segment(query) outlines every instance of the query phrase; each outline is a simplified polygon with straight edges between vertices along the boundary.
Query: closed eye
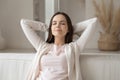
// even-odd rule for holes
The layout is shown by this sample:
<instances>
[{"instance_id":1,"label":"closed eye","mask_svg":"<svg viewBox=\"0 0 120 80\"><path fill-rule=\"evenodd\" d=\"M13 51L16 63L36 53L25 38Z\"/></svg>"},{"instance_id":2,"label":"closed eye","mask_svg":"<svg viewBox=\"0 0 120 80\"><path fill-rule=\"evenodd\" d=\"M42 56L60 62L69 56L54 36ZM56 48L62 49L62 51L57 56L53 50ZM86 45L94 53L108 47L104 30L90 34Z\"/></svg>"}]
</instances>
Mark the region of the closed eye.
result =
<instances>
[{"instance_id":1,"label":"closed eye","mask_svg":"<svg viewBox=\"0 0 120 80\"><path fill-rule=\"evenodd\" d=\"M53 21L52 25L56 25L58 23L54 22Z\"/></svg>"},{"instance_id":2,"label":"closed eye","mask_svg":"<svg viewBox=\"0 0 120 80\"><path fill-rule=\"evenodd\" d=\"M67 24L65 20L61 20L63 21L60 21L61 26L62 25L66 25Z\"/></svg>"},{"instance_id":3,"label":"closed eye","mask_svg":"<svg viewBox=\"0 0 120 80\"><path fill-rule=\"evenodd\" d=\"M60 21L61 26L62 25L66 25L66 21ZM57 21L53 21L52 24L52 25L56 25L57 23Z\"/></svg>"}]
</instances>

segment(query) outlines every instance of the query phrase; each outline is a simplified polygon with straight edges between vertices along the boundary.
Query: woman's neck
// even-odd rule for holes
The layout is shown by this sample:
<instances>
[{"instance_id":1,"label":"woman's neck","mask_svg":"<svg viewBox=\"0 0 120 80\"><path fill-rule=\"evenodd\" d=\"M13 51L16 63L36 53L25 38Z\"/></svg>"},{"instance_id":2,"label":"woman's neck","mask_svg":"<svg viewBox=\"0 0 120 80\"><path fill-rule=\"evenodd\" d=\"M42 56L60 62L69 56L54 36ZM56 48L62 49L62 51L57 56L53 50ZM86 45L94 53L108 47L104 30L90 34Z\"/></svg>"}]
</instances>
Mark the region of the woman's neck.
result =
<instances>
[{"instance_id":1,"label":"woman's neck","mask_svg":"<svg viewBox=\"0 0 120 80\"><path fill-rule=\"evenodd\" d=\"M55 41L54 44L58 46L61 46L65 44L65 38L57 37L55 37Z\"/></svg>"}]
</instances>

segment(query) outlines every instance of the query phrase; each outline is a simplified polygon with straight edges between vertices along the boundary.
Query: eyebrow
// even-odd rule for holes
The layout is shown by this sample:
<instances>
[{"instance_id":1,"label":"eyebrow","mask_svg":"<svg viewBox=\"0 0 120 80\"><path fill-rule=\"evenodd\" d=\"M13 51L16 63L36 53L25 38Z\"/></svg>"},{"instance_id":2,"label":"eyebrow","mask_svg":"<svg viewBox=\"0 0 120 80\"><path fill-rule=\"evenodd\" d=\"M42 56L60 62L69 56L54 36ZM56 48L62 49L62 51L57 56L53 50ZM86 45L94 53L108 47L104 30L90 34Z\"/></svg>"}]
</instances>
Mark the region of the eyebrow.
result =
<instances>
[{"instance_id":1,"label":"eyebrow","mask_svg":"<svg viewBox=\"0 0 120 80\"><path fill-rule=\"evenodd\" d=\"M61 20L60 22L67 22L65 20ZM51 21L54 22L58 22L56 21Z\"/></svg>"}]
</instances>

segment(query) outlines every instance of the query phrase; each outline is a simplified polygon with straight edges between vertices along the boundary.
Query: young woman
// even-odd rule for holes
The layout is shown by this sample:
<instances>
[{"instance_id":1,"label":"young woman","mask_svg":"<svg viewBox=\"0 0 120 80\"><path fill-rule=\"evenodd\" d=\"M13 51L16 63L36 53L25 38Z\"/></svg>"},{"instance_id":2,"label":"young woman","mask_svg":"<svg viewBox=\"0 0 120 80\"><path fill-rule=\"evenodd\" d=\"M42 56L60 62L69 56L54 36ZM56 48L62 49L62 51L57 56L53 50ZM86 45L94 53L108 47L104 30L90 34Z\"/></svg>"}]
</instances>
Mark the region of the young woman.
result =
<instances>
[{"instance_id":1,"label":"young woman","mask_svg":"<svg viewBox=\"0 0 120 80\"><path fill-rule=\"evenodd\" d=\"M47 27L44 23L30 20L22 19L21 21L21 25L24 32L26 36L36 50L37 52L32 65L27 76L27 79L25 80L82 80L80 69L79 56L81 52L84 48L86 44L86 43L93 33L95 29L95 26L96 18L94 18L78 23L74 29L73 28L72 23L69 17L66 13L62 12L56 12L51 19L49 27ZM46 42L39 37L35 31L47 31L49 32L47 41ZM85 30L84 31L80 38L73 42L73 36L74 32L75 34L83 30Z\"/></svg>"}]
</instances>

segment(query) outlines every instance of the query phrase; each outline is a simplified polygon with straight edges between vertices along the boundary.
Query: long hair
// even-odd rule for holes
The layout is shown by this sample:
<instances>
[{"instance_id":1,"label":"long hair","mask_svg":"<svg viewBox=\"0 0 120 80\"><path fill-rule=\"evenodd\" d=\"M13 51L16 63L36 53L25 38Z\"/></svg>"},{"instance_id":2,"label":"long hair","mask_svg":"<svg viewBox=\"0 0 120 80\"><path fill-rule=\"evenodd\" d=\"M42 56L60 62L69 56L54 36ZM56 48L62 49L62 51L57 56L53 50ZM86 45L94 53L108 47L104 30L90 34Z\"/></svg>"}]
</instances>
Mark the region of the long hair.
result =
<instances>
[{"instance_id":1,"label":"long hair","mask_svg":"<svg viewBox=\"0 0 120 80\"><path fill-rule=\"evenodd\" d=\"M66 18L68 27L68 32L65 37L65 43L69 43L72 42L73 38L73 28L72 23L70 18L66 13L62 12L58 12L56 13L52 16L52 17L50 21L48 32L49 32L48 35L47 41L46 42L50 43L54 43L54 36L52 34L51 28L53 19L55 16L60 14L64 16Z\"/></svg>"}]
</instances>

